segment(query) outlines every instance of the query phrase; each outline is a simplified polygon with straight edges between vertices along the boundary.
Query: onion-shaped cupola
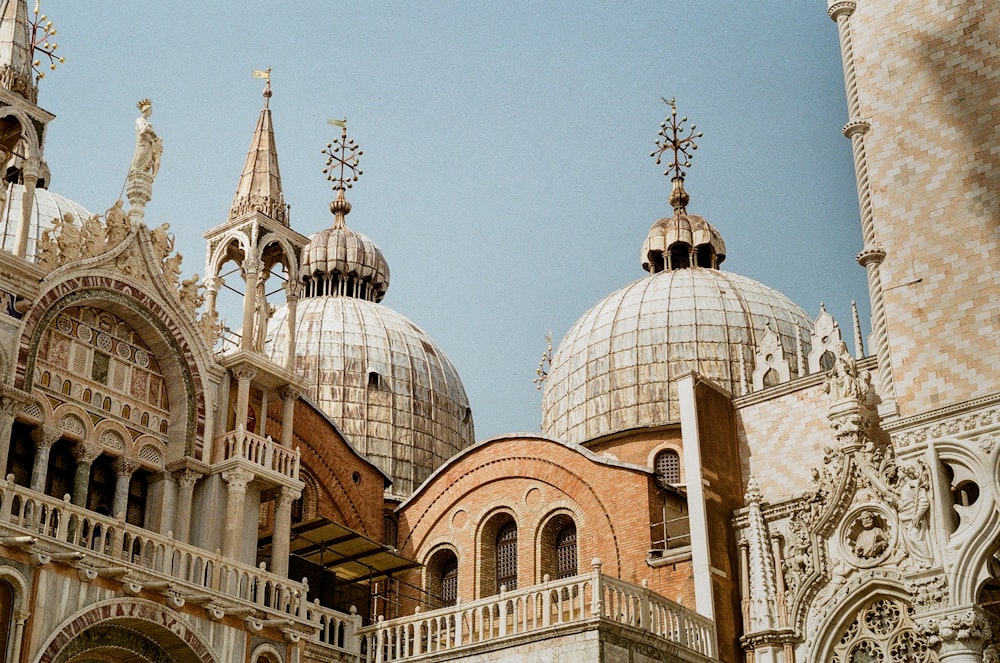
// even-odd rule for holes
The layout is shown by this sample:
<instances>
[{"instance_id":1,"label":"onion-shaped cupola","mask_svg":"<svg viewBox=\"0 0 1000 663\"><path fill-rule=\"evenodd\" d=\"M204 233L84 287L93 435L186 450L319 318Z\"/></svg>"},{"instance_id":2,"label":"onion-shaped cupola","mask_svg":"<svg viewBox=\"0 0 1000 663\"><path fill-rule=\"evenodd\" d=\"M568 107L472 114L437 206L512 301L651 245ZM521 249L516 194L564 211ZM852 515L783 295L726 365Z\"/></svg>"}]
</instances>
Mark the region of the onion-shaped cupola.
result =
<instances>
[{"instance_id":1,"label":"onion-shaped cupola","mask_svg":"<svg viewBox=\"0 0 1000 663\"><path fill-rule=\"evenodd\" d=\"M348 228L344 219L352 209L344 194L360 176L358 157L362 154L344 128L340 137L326 146L326 174L337 196L329 207L334 216L333 226L314 234L303 251L300 271L305 289L297 308L295 355L291 364L307 386L306 396L329 414L353 446L380 467L393 481L387 496L403 500L446 460L474 442L474 427L468 399L456 369L435 341L411 320L380 303L389 285L389 267L379 247L364 235ZM278 364L287 361L288 306L280 306L271 319L265 351Z\"/></svg>"},{"instance_id":2,"label":"onion-shaped cupola","mask_svg":"<svg viewBox=\"0 0 1000 663\"><path fill-rule=\"evenodd\" d=\"M345 218L352 208L345 195L345 189L350 188L362 171L350 169L357 167L357 157L362 154L352 139L348 138L345 126L335 150L333 143L327 145L327 166L324 172L333 179L337 198L329 205L334 217L333 226L313 236L303 255L301 267L307 297L330 295L352 297L380 303L388 289L390 274L388 265L379 247L368 237L347 227Z\"/></svg>"},{"instance_id":3,"label":"onion-shaped cupola","mask_svg":"<svg viewBox=\"0 0 1000 663\"><path fill-rule=\"evenodd\" d=\"M654 222L642 247L642 266L650 274L615 291L594 305L570 329L553 355L544 384L542 429L546 434L575 443L586 443L602 436L676 423L680 416L676 379L693 370L735 395L743 394L752 363L764 345L774 338L785 357L809 354L812 323L804 311L784 295L754 280L718 269L726 254L722 237L710 223L686 211L690 196L684 191L684 175L700 133L683 128L688 118L678 118L671 99L671 114L661 126L653 157L658 165L664 152L671 152L673 160L664 174L672 179L670 202L674 214Z\"/></svg>"},{"instance_id":4,"label":"onion-shaped cupola","mask_svg":"<svg viewBox=\"0 0 1000 663\"><path fill-rule=\"evenodd\" d=\"M695 139L702 136L693 124L685 137L683 125L688 119L683 116L678 122L674 99L669 102L672 115L660 125L658 149L651 154L656 160L657 165L661 163L663 153L669 150L674 152L674 159L664 174L672 178L672 189L669 200L674 212L671 216L660 219L653 224L642 247L641 258L643 269L653 274L666 270L686 269L693 266L717 269L724 260L726 253L725 244L719 231L700 216L690 214L685 210L690 199L684 188L685 168L690 166L690 153L698 148Z\"/></svg>"}]
</instances>

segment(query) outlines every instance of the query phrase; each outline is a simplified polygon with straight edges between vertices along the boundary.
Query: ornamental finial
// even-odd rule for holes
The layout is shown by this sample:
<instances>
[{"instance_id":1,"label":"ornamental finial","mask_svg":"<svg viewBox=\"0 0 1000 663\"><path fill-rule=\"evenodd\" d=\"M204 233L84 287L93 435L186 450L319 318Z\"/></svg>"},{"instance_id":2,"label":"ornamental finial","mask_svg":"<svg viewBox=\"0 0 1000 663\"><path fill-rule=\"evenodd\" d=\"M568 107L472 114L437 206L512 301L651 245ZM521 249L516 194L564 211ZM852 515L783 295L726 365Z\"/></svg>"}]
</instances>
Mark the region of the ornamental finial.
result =
<instances>
[{"instance_id":1,"label":"ornamental finial","mask_svg":"<svg viewBox=\"0 0 1000 663\"><path fill-rule=\"evenodd\" d=\"M684 210L689 198L683 188L683 181L686 174L685 168L689 168L691 164L690 159L693 151L697 149L696 138L701 138L703 134L696 131L696 125L692 124L689 130L683 126L689 119L685 116L678 121L675 98L668 99L660 98L663 102L671 107L671 114L660 126L659 134L660 139L655 142L658 149L650 153L657 165L661 164L663 153L669 150L673 150L673 161L667 164L667 168L664 172L664 176L670 176L673 183L673 189L670 196L670 202L675 210Z\"/></svg>"},{"instance_id":2,"label":"ornamental finial","mask_svg":"<svg viewBox=\"0 0 1000 663\"><path fill-rule=\"evenodd\" d=\"M352 187L363 171L358 168L359 158L363 153L353 139L347 138L346 117L342 120L328 119L328 124L341 127L342 131L340 138L332 140L321 153L327 155L326 166L323 171L327 178L332 184L332 189L337 192L337 199L330 204L331 211L335 216L335 222L334 227L344 227L344 216L350 212L351 206L345 197L345 190Z\"/></svg>"},{"instance_id":3,"label":"ornamental finial","mask_svg":"<svg viewBox=\"0 0 1000 663\"><path fill-rule=\"evenodd\" d=\"M36 76L36 81L44 78L45 74L41 69L43 57L47 59L50 70L55 70L57 64L65 63L65 58L57 55L58 44L54 42L49 38L56 36L57 32L52 23L45 14L40 14L40 0L36 0L33 12L33 16L30 20L32 60L32 68Z\"/></svg>"}]
</instances>

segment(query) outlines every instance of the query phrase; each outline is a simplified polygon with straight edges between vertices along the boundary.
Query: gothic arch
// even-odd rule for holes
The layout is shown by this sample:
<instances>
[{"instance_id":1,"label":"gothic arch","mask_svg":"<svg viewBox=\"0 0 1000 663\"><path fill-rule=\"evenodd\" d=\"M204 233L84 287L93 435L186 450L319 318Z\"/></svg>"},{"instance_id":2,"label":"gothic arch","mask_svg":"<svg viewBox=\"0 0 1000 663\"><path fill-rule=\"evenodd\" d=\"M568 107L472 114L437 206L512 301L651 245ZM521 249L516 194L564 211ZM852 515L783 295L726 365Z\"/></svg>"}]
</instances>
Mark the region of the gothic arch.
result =
<instances>
[{"instance_id":1,"label":"gothic arch","mask_svg":"<svg viewBox=\"0 0 1000 663\"><path fill-rule=\"evenodd\" d=\"M33 122L30 117L17 107L11 106L6 106L0 112L0 121L6 118L12 118L20 124L21 131L20 135L23 139L28 149L28 154L26 155L28 159L36 159L40 158L39 137Z\"/></svg>"},{"instance_id":2,"label":"gothic arch","mask_svg":"<svg viewBox=\"0 0 1000 663\"><path fill-rule=\"evenodd\" d=\"M53 634L44 642L34 663L69 663L88 651L112 648L136 652L138 647L151 651L169 651L171 663L217 663L223 661L211 649L206 639L173 612L154 602L142 599L112 599L94 604L70 617L56 628ZM122 639L136 639L137 633L142 642L131 646Z\"/></svg>"},{"instance_id":3,"label":"gothic arch","mask_svg":"<svg viewBox=\"0 0 1000 663\"><path fill-rule=\"evenodd\" d=\"M100 276L83 276L56 284L42 295L24 317L14 386L31 393L35 377L35 366L42 337L45 331L61 312L70 307L91 306L111 313L130 325L158 358L171 405L168 453L173 458L184 456L202 457L206 413L204 372L195 357L195 349L178 326L157 300L129 284L112 277Z\"/></svg>"},{"instance_id":4,"label":"gothic arch","mask_svg":"<svg viewBox=\"0 0 1000 663\"><path fill-rule=\"evenodd\" d=\"M286 239L270 233L264 237L259 248L257 257L265 268L269 269L276 265L280 264L284 267L288 282L294 282L299 280L298 262L295 249ZM277 255L268 256L270 247L278 246Z\"/></svg>"}]
</instances>

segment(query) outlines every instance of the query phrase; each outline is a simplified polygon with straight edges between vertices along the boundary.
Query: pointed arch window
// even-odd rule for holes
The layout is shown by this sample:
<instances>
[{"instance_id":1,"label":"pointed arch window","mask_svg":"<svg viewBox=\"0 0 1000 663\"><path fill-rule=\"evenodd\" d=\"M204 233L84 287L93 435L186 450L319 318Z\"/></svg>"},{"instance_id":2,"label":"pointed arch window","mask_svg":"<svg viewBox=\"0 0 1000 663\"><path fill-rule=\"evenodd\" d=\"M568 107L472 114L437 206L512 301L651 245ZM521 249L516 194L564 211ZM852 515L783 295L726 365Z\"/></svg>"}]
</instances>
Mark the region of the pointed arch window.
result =
<instances>
[{"instance_id":1,"label":"pointed arch window","mask_svg":"<svg viewBox=\"0 0 1000 663\"><path fill-rule=\"evenodd\" d=\"M498 593L501 587L505 587L507 591L517 588L517 526L515 522L510 521L501 527L497 534L495 550L496 562L496 589Z\"/></svg>"}]
</instances>

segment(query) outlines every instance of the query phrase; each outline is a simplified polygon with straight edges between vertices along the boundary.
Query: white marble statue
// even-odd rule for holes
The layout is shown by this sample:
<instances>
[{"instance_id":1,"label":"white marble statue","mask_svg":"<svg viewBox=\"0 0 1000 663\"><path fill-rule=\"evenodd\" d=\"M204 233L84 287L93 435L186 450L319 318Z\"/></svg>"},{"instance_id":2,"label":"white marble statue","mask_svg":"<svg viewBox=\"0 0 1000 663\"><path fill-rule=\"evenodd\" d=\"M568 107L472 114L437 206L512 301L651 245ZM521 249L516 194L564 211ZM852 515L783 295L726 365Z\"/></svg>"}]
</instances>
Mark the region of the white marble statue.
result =
<instances>
[{"instance_id":1,"label":"white marble statue","mask_svg":"<svg viewBox=\"0 0 1000 663\"><path fill-rule=\"evenodd\" d=\"M155 177L159 169L162 150L162 141L155 132L149 119L152 113L152 102L147 98L138 102L137 107L142 114L136 121L136 146L130 170L149 174L151 177Z\"/></svg>"}]
</instances>

